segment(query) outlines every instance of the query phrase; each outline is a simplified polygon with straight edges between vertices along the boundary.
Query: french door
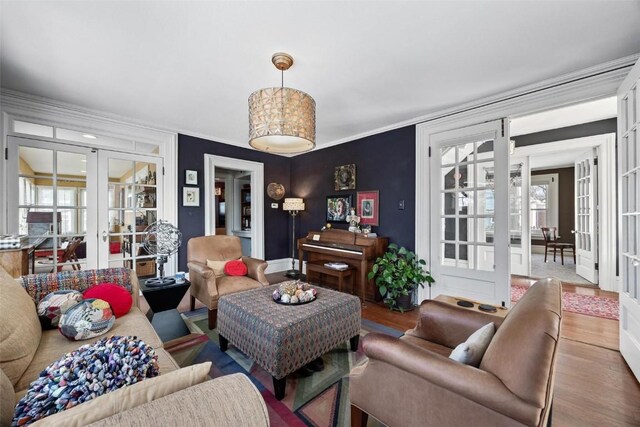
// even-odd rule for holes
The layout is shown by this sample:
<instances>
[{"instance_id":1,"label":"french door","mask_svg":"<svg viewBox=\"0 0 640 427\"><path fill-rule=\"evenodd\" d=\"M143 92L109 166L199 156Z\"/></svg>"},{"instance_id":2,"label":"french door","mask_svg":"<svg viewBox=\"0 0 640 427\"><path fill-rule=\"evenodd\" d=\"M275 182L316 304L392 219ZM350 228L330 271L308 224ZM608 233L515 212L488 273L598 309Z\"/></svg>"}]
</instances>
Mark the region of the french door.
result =
<instances>
[{"instance_id":1,"label":"french door","mask_svg":"<svg viewBox=\"0 0 640 427\"><path fill-rule=\"evenodd\" d=\"M437 282L433 289L434 295L445 294L464 297L505 306L510 306L509 265L509 185L508 181L509 169L508 125L504 119L430 135L431 163L431 252L434 259L431 269Z\"/></svg>"},{"instance_id":2,"label":"french door","mask_svg":"<svg viewBox=\"0 0 640 427\"><path fill-rule=\"evenodd\" d=\"M30 273L39 273L112 267L128 267L136 270L139 276L156 276L155 257L143 249L144 231L146 227L163 216L163 188L162 159L158 157L94 149L75 145L8 136L7 168L8 232L25 235L34 249L31 253Z\"/></svg>"},{"instance_id":3,"label":"french door","mask_svg":"<svg viewBox=\"0 0 640 427\"><path fill-rule=\"evenodd\" d=\"M97 162L96 153L88 148L65 144L45 142L33 139L8 136L7 168L8 232L26 236L32 248L29 273L54 272L67 268L76 269L96 268L96 223L90 219L97 217L97 182L89 171L96 170Z\"/></svg>"},{"instance_id":4,"label":"french door","mask_svg":"<svg viewBox=\"0 0 640 427\"><path fill-rule=\"evenodd\" d=\"M622 228L620 236L620 268L622 288L619 294L620 310L620 351L636 377L640 381L640 138L640 64L636 63L618 91L618 176L619 182L618 186Z\"/></svg>"},{"instance_id":5,"label":"french door","mask_svg":"<svg viewBox=\"0 0 640 427\"><path fill-rule=\"evenodd\" d=\"M598 176L594 153L595 149L591 149L579 157L575 162L575 238L576 260L576 273L594 284L598 284L598 272L596 268L598 251L597 244L598 240L597 231L597 176Z\"/></svg>"},{"instance_id":6,"label":"french door","mask_svg":"<svg viewBox=\"0 0 640 427\"><path fill-rule=\"evenodd\" d=\"M125 267L135 269L139 277L151 277L156 275L155 255L147 252L144 247L145 231L147 227L163 217L163 174L162 159L149 156L107 151L99 151L98 156L98 174L100 207L98 215L98 244L99 264L103 266L116 267Z\"/></svg>"},{"instance_id":7,"label":"french door","mask_svg":"<svg viewBox=\"0 0 640 427\"><path fill-rule=\"evenodd\" d=\"M529 217L528 212L530 172L529 167L529 157L518 159L511 159L511 163L509 181L509 227L511 274L526 276L530 276L530 238Z\"/></svg>"}]
</instances>

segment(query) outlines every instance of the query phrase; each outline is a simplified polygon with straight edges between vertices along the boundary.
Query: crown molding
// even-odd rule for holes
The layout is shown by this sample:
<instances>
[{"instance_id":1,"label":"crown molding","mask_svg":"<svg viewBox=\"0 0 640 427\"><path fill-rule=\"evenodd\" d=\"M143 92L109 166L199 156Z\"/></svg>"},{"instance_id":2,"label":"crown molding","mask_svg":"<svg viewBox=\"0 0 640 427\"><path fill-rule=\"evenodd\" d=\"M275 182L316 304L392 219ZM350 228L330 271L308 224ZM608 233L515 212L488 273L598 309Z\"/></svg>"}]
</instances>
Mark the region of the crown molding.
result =
<instances>
[{"instance_id":1,"label":"crown molding","mask_svg":"<svg viewBox=\"0 0 640 427\"><path fill-rule=\"evenodd\" d=\"M524 86L515 89L472 101L417 117L378 128L365 132L318 145L314 151L357 140L366 137L404 127L441 119L446 117L526 95L586 79L597 77L601 79L612 78L618 80L620 76L625 75L640 57L640 52L626 57L621 58L577 71ZM605 76L611 72L612 76Z\"/></svg>"}]
</instances>

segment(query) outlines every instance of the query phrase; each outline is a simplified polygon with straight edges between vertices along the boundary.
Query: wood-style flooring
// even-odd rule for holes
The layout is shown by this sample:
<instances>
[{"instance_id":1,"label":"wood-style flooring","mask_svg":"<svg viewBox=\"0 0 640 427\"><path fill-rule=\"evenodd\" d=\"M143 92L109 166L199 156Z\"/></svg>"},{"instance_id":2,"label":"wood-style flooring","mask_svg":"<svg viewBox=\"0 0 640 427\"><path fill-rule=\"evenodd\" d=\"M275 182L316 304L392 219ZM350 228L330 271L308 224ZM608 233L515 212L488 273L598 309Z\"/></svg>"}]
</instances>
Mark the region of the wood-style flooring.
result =
<instances>
[{"instance_id":1,"label":"wood-style flooring","mask_svg":"<svg viewBox=\"0 0 640 427\"><path fill-rule=\"evenodd\" d=\"M553 426L561 427L592 426L640 426L640 385L624 361L619 351L618 321L564 312L563 317L563 326L556 371L555 392L553 407ZM418 311L404 313L392 312L382 304L367 302L362 310L362 317L398 330L403 331L415 327ZM572 285L563 285L563 291L617 298L617 294L592 287L584 287ZM287 279L281 272L268 275L269 283L277 283ZM528 285L535 281L514 276L513 283ZM188 310L188 292L179 307L180 312Z\"/></svg>"}]
</instances>

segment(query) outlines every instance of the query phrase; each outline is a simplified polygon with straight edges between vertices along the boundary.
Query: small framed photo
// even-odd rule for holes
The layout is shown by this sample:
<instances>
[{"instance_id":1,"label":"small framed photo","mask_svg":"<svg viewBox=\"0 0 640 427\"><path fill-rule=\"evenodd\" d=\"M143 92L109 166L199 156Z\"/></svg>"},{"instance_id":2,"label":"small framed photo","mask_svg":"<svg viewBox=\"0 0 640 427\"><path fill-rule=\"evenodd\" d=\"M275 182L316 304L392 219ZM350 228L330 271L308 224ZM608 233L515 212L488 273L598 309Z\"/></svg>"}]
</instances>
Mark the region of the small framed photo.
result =
<instances>
[{"instance_id":1,"label":"small framed photo","mask_svg":"<svg viewBox=\"0 0 640 427\"><path fill-rule=\"evenodd\" d=\"M353 195L334 195L330 196L327 196L326 219L327 222L347 222L347 217L349 214L350 210L353 206Z\"/></svg>"},{"instance_id":2,"label":"small framed photo","mask_svg":"<svg viewBox=\"0 0 640 427\"><path fill-rule=\"evenodd\" d=\"M185 184L190 185L198 185L198 174L196 170L186 170L185 173Z\"/></svg>"},{"instance_id":3,"label":"small framed photo","mask_svg":"<svg viewBox=\"0 0 640 427\"><path fill-rule=\"evenodd\" d=\"M195 187L183 187L183 206L200 206L199 199L199 188Z\"/></svg>"},{"instance_id":4,"label":"small framed photo","mask_svg":"<svg viewBox=\"0 0 640 427\"><path fill-rule=\"evenodd\" d=\"M366 225L379 226L379 191L363 191L357 193L357 213L361 219L360 224Z\"/></svg>"}]
</instances>

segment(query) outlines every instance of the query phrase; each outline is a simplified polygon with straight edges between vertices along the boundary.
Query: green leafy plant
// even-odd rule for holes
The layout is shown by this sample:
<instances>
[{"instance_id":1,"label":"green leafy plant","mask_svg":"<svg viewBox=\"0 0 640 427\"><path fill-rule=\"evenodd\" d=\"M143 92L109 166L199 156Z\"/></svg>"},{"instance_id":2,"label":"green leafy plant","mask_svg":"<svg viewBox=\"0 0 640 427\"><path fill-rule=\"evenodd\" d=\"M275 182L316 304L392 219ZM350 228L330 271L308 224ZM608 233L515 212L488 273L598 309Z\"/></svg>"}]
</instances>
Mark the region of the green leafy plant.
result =
<instances>
[{"instance_id":1,"label":"green leafy plant","mask_svg":"<svg viewBox=\"0 0 640 427\"><path fill-rule=\"evenodd\" d=\"M429 272L423 267L427 264L423 259L419 259L415 253L403 247L399 247L394 244L390 244L385 254L377 259L368 275L369 280L375 277L375 282L380 292L389 308L404 311L403 307L398 306L398 297L410 295L418 286L424 288L424 282L431 286L435 281Z\"/></svg>"}]
</instances>

